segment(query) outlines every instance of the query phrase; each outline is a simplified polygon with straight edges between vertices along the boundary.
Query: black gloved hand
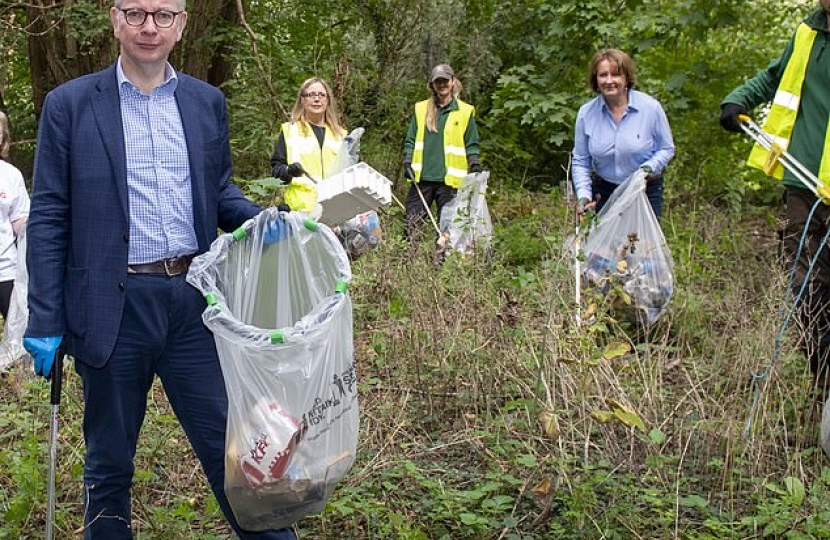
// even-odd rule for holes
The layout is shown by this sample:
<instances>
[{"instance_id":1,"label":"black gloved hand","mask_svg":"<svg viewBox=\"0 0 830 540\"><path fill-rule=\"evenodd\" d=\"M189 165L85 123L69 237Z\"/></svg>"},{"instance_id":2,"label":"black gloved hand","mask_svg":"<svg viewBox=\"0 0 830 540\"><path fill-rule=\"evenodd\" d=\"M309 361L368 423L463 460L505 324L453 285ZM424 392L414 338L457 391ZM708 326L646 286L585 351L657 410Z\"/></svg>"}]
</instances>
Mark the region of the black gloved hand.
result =
<instances>
[{"instance_id":1,"label":"black gloved hand","mask_svg":"<svg viewBox=\"0 0 830 540\"><path fill-rule=\"evenodd\" d=\"M409 180L414 180L415 178L415 174L412 168L411 163L407 162L403 163L404 169L404 177Z\"/></svg>"},{"instance_id":2,"label":"black gloved hand","mask_svg":"<svg viewBox=\"0 0 830 540\"><path fill-rule=\"evenodd\" d=\"M283 212L290 212L291 210L290 206L284 202L279 203L277 206L278 211Z\"/></svg>"},{"instance_id":3,"label":"black gloved hand","mask_svg":"<svg viewBox=\"0 0 830 540\"><path fill-rule=\"evenodd\" d=\"M649 164L645 164L640 167L644 172L645 176L646 183L654 181L660 178L662 176L658 173L654 173L652 168Z\"/></svg>"},{"instance_id":4,"label":"black gloved hand","mask_svg":"<svg viewBox=\"0 0 830 540\"><path fill-rule=\"evenodd\" d=\"M588 198L580 198L577 203L577 210L578 214L584 216L589 215L595 211L596 203Z\"/></svg>"},{"instance_id":5,"label":"black gloved hand","mask_svg":"<svg viewBox=\"0 0 830 540\"><path fill-rule=\"evenodd\" d=\"M306 172L300 163L296 162L289 165L287 169L287 174L290 178L294 178L306 175Z\"/></svg>"},{"instance_id":6,"label":"black gloved hand","mask_svg":"<svg viewBox=\"0 0 830 540\"><path fill-rule=\"evenodd\" d=\"M480 163L474 163L469 166L469 172L472 173L481 173L482 171L482 167Z\"/></svg>"},{"instance_id":7,"label":"black gloved hand","mask_svg":"<svg viewBox=\"0 0 830 540\"><path fill-rule=\"evenodd\" d=\"M743 132L738 116L747 114L747 110L741 105L730 103L726 103L721 106L720 124L725 130L739 133Z\"/></svg>"}]
</instances>

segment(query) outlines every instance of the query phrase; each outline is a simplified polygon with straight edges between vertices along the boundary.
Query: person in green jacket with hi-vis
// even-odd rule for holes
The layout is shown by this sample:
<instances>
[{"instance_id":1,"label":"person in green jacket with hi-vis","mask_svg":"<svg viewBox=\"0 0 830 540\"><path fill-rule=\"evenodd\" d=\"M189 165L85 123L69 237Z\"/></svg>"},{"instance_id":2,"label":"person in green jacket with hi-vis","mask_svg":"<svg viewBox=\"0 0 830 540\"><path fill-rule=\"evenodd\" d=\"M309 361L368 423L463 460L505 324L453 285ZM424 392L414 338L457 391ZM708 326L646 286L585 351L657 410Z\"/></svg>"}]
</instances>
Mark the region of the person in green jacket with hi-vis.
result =
<instances>
[{"instance_id":1,"label":"person in green jacket with hi-vis","mask_svg":"<svg viewBox=\"0 0 830 540\"><path fill-rule=\"evenodd\" d=\"M779 144L808 169L825 185L830 186L830 133L827 128L830 117L830 50L826 50L830 41L830 0L819 0L820 8L801 23L781 56L752 78L731 92L722 102L720 121L725 130L742 132L739 117L761 104L772 103L762 130L775 136ZM795 268L792 286L793 294L798 294L807 278L807 271L827 232L830 219L830 206L816 203L817 197L790 172L779 164L773 169L764 166L770 153L756 144L749 157L748 164L783 180L785 191L786 218L782 232L784 253ZM830 354L830 245L820 252L798 307L798 317L805 332L802 345L809 361L817 397L822 398L826 395L828 380L828 358ZM809 223L810 213L815 205L815 210ZM802 247L802 233L807 228Z\"/></svg>"},{"instance_id":2,"label":"person in green jacket with hi-vis","mask_svg":"<svg viewBox=\"0 0 830 540\"><path fill-rule=\"evenodd\" d=\"M479 136L475 121L475 107L457 98L462 90L462 84L448 64L439 64L433 68L428 85L432 97L416 104L404 144L404 175L411 183L405 202L406 212L405 233L413 244L417 243L423 223L427 217L428 209L434 201L436 207L435 220L439 222L442 208L453 199L465 176L471 172L476 173L482 170L479 157Z\"/></svg>"}]
</instances>

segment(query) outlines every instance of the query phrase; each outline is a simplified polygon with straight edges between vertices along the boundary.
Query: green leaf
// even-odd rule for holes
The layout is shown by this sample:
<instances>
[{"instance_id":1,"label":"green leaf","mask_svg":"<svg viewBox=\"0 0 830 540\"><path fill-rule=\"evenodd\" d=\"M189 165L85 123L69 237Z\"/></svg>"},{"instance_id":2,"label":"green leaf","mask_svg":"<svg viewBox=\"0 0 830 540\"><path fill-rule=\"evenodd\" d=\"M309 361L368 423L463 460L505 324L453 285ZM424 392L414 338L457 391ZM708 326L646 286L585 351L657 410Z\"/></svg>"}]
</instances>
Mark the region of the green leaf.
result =
<instances>
[{"instance_id":1,"label":"green leaf","mask_svg":"<svg viewBox=\"0 0 830 540\"><path fill-rule=\"evenodd\" d=\"M640 417L633 412L625 410L619 409L615 409L613 414L617 419L625 425L629 427L635 427L639 429L644 432L645 431L645 427L644 423Z\"/></svg>"}]
</instances>

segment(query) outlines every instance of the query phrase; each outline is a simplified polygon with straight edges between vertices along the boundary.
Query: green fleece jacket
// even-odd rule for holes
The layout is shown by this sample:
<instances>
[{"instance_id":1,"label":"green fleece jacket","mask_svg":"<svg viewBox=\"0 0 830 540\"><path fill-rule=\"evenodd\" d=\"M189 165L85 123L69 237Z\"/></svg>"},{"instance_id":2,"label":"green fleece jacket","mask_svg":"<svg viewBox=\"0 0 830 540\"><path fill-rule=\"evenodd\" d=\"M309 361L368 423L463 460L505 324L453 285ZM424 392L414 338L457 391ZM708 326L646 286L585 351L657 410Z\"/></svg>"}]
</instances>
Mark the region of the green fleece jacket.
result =
<instances>
[{"instance_id":1,"label":"green fleece jacket","mask_svg":"<svg viewBox=\"0 0 830 540\"><path fill-rule=\"evenodd\" d=\"M801 101L788 150L792 156L817 175L819 170L830 113L830 48L828 44L830 37L827 27L827 17L822 9L807 17L804 22L817 31L810 55L802 88ZM740 105L750 110L773 99L793 50L793 39L791 39L782 56L772 62L755 76L734 90L723 100L722 104L731 103ZM791 187L804 188L803 184L785 169L783 183Z\"/></svg>"},{"instance_id":2,"label":"green fleece jacket","mask_svg":"<svg viewBox=\"0 0 830 540\"><path fill-rule=\"evenodd\" d=\"M424 137L423 166L420 181L443 183L446 173L443 132L449 113L459 108L456 99L454 99L444 107L439 109L437 132L434 133L425 128ZM479 135L475 121L475 117L471 117L466 131L464 135L468 164L479 163ZM404 144L404 162L411 163L414 150L417 132L417 122L416 117L413 113Z\"/></svg>"}]
</instances>

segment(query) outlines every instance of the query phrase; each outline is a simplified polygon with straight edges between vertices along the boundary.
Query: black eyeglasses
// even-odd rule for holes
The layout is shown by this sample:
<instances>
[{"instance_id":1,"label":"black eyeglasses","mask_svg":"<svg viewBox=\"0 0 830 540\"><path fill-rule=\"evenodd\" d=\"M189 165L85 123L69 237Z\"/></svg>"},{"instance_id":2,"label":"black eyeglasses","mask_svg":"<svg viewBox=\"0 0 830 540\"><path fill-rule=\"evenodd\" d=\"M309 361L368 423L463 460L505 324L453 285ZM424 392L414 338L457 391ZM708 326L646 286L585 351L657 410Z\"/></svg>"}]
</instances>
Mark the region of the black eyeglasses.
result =
<instances>
[{"instance_id":1,"label":"black eyeglasses","mask_svg":"<svg viewBox=\"0 0 830 540\"><path fill-rule=\"evenodd\" d=\"M327 94L322 92L308 92L301 95L304 97L310 99L319 98L322 100L327 99Z\"/></svg>"},{"instance_id":2,"label":"black eyeglasses","mask_svg":"<svg viewBox=\"0 0 830 540\"><path fill-rule=\"evenodd\" d=\"M135 27L143 26L149 14L152 17L155 25L159 28L168 28L172 26L177 16L181 14L181 11L177 12L167 10L147 11L137 8L118 8L123 14L128 25Z\"/></svg>"}]
</instances>

